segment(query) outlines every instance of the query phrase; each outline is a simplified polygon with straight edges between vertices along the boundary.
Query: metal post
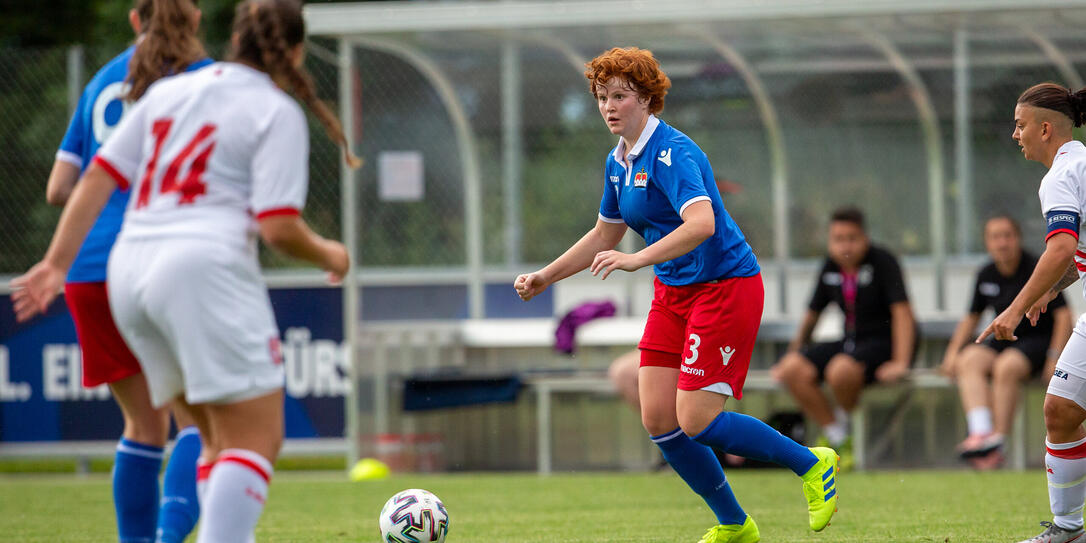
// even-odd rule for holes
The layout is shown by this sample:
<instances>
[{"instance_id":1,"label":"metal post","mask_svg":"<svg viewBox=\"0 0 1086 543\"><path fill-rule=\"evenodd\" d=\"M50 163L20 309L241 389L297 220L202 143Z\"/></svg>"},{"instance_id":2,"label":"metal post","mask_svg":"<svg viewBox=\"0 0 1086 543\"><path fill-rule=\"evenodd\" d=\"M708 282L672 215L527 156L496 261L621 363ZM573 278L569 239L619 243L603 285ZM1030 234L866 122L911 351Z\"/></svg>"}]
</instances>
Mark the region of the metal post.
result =
<instances>
[{"instance_id":1,"label":"metal post","mask_svg":"<svg viewBox=\"0 0 1086 543\"><path fill-rule=\"evenodd\" d=\"M929 221L932 258L934 269L935 288L934 292L936 309L942 311L946 309L945 274L946 246L945 211L945 201L943 197L945 186L945 179L943 159L943 147L939 129L937 115L929 93L923 81L916 70L892 42L885 36L866 29L857 29L858 34L877 50L881 52L900 75L910 90L909 94L917 110L928 162Z\"/></svg>"},{"instance_id":2,"label":"metal post","mask_svg":"<svg viewBox=\"0 0 1086 543\"><path fill-rule=\"evenodd\" d=\"M482 183L476 141L466 109L458 97L451 81L434 61L416 49L395 41L369 37L355 37L351 43L391 53L407 62L429 81L448 112L454 131L457 148L462 165L464 192L465 235L469 318L478 319L485 317L485 280L483 276L482 225Z\"/></svg>"},{"instance_id":3,"label":"metal post","mask_svg":"<svg viewBox=\"0 0 1086 543\"><path fill-rule=\"evenodd\" d=\"M537 472L541 475L550 475L553 469L552 458L551 411L551 399L552 391L550 385L544 382L536 386L537 401Z\"/></svg>"},{"instance_id":4,"label":"metal post","mask_svg":"<svg viewBox=\"0 0 1086 543\"><path fill-rule=\"evenodd\" d=\"M968 29L959 26L954 35L954 80L955 106L954 127L955 139L956 173L958 188L957 254L962 255L969 253L974 236L973 185L972 138L970 118L971 114L971 80L969 68L969 44Z\"/></svg>"},{"instance_id":5,"label":"metal post","mask_svg":"<svg viewBox=\"0 0 1086 543\"><path fill-rule=\"evenodd\" d=\"M788 214L789 200L787 158L780 121L767 89L759 76L738 50L711 33L699 28L690 28L687 32L698 37L707 43L736 70L743 79L757 106L766 134L767 143L770 153L773 221L774 227L774 255L777 266L777 275L780 311L786 315L788 310L788 270L790 259L790 238Z\"/></svg>"},{"instance_id":6,"label":"metal post","mask_svg":"<svg viewBox=\"0 0 1086 543\"><path fill-rule=\"evenodd\" d=\"M366 392L359 389L358 355L359 351L358 324L361 318L361 302L360 279L358 273L360 257L359 236L359 225L357 213L357 194L354 170L342 162L340 171L342 238L351 258L348 274L343 279L342 291L344 351L351 389L347 397L345 418L349 469L360 457L359 429L361 403L359 395ZM354 89L352 73L354 69L353 46L345 39L340 39L338 45L338 61L340 120L350 141L354 141Z\"/></svg>"},{"instance_id":7,"label":"metal post","mask_svg":"<svg viewBox=\"0 0 1086 543\"><path fill-rule=\"evenodd\" d=\"M1046 57L1050 59L1059 71L1068 86L1073 89L1078 89L1084 86L1083 80L1074 64L1052 40L1043 34L1032 28L1026 27L1023 32L1039 47Z\"/></svg>"},{"instance_id":8,"label":"metal post","mask_svg":"<svg viewBox=\"0 0 1086 543\"><path fill-rule=\"evenodd\" d=\"M511 269L522 262L522 247L523 227L521 213L521 195L523 155L522 85L520 49L508 38L502 45L501 66L501 87L503 170L505 234L505 257L507 266Z\"/></svg>"},{"instance_id":9,"label":"metal post","mask_svg":"<svg viewBox=\"0 0 1086 543\"><path fill-rule=\"evenodd\" d=\"M69 118L75 113L82 91L84 75L84 48L81 44L69 47L67 54L67 86L68 94L67 98Z\"/></svg>"}]
</instances>

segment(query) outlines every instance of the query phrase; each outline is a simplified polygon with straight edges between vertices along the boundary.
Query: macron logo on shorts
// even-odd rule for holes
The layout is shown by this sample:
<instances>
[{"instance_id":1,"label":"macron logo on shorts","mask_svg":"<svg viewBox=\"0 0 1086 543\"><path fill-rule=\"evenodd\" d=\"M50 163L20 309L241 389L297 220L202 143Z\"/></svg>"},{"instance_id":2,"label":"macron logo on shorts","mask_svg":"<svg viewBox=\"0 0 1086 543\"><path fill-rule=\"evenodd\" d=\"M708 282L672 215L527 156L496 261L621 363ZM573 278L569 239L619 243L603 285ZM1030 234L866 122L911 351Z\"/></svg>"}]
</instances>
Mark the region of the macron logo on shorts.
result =
<instances>
[{"instance_id":1,"label":"macron logo on shorts","mask_svg":"<svg viewBox=\"0 0 1086 543\"><path fill-rule=\"evenodd\" d=\"M723 365L727 366L730 360L735 352L734 348L730 346L726 346L719 349L722 359Z\"/></svg>"}]
</instances>

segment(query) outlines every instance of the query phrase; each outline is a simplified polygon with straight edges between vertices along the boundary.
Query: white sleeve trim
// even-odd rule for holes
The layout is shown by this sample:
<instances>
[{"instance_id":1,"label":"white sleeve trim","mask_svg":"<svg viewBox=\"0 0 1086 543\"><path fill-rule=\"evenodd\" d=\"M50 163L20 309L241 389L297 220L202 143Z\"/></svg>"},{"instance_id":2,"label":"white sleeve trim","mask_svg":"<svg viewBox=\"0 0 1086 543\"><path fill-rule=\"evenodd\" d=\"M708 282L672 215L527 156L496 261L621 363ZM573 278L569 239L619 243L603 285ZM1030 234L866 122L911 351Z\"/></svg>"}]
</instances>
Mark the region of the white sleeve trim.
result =
<instances>
[{"instance_id":1,"label":"white sleeve trim","mask_svg":"<svg viewBox=\"0 0 1086 543\"><path fill-rule=\"evenodd\" d=\"M71 152L63 150L58 150L56 154L56 160L71 164L78 168L82 168L83 164L81 156Z\"/></svg>"},{"instance_id":2,"label":"white sleeve trim","mask_svg":"<svg viewBox=\"0 0 1086 543\"><path fill-rule=\"evenodd\" d=\"M701 201L711 201L708 196L698 196L691 199L686 202L680 207L679 214L680 218L681 218L687 207L694 203Z\"/></svg>"},{"instance_id":3,"label":"white sleeve trim","mask_svg":"<svg viewBox=\"0 0 1086 543\"><path fill-rule=\"evenodd\" d=\"M599 219L604 222L614 224L624 224L625 221L622 218L616 219L606 217L599 213Z\"/></svg>"}]
</instances>

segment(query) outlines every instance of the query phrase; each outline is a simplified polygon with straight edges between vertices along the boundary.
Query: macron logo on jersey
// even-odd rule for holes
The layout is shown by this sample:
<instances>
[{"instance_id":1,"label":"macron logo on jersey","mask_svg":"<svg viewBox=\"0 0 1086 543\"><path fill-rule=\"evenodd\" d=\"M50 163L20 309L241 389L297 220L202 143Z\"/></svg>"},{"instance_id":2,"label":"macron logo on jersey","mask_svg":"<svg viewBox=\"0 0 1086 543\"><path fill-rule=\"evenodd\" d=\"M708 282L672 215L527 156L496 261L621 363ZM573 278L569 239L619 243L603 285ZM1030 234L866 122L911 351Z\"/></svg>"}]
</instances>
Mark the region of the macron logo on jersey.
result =
<instances>
[{"instance_id":1,"label":"macron logo on jersey","mask_svg":"<svg viewBox=\"0 0 1086 543\"><path fill-rule=\"evenodd\" d=\"M661 151L658 160L662 162L669 167L671 166L672 162L671 157L673 149L669 148L665 151Z\"/></svg>"}]
</instances>

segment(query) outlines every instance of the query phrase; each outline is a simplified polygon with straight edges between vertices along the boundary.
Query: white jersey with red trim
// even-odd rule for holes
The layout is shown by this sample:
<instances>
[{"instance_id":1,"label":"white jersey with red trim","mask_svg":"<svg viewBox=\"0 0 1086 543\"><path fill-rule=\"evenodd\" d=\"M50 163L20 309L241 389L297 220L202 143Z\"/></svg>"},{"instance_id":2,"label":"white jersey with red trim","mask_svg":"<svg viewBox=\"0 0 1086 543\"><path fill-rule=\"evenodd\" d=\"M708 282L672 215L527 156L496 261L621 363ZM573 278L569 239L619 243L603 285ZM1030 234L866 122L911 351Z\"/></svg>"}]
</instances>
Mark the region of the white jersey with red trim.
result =
<instances>
[{"instance_id":1,"label":"white jersey with red trim","mask_svg":"<svg viewBox=\"0 0 1086 543\"><path fill-rule=\"evenodd\" d=\"M1042 180L1038 193L1040 200L1042 213L1052 221L1051 212L1066 211L1077 215L1080 231L1086 216L1086 145L1079 141L1073 140L1062 145L1058 150L1051 167ZM1059 232L1064 232L1075 236L1078 244L1074 259L1081 280L1086 274L1086 241L1080 236L1080 232L1064 228L1054 230L1050 227L1046 239ZM1086 294L1086 284L1084 284L1084 294Z\"/></svg>"},{"instance_id":2,"label":"white jersey with red trim","mask_svg":"<svg viewBox=\"0 0 1086 543\"><path fill-rule=\"evenodd\" d=\"M233 244L253 242L257 230L256 219L275 214L298 214L306 199L308 176L308 128L305 116L297 102L276 86L267 74L242 64L221 62L188 74L182 74L156 82L128 113L94 159L123 187L132 190L119 240L166 237L216 239Z\"/></svg>"}]
</instances>

